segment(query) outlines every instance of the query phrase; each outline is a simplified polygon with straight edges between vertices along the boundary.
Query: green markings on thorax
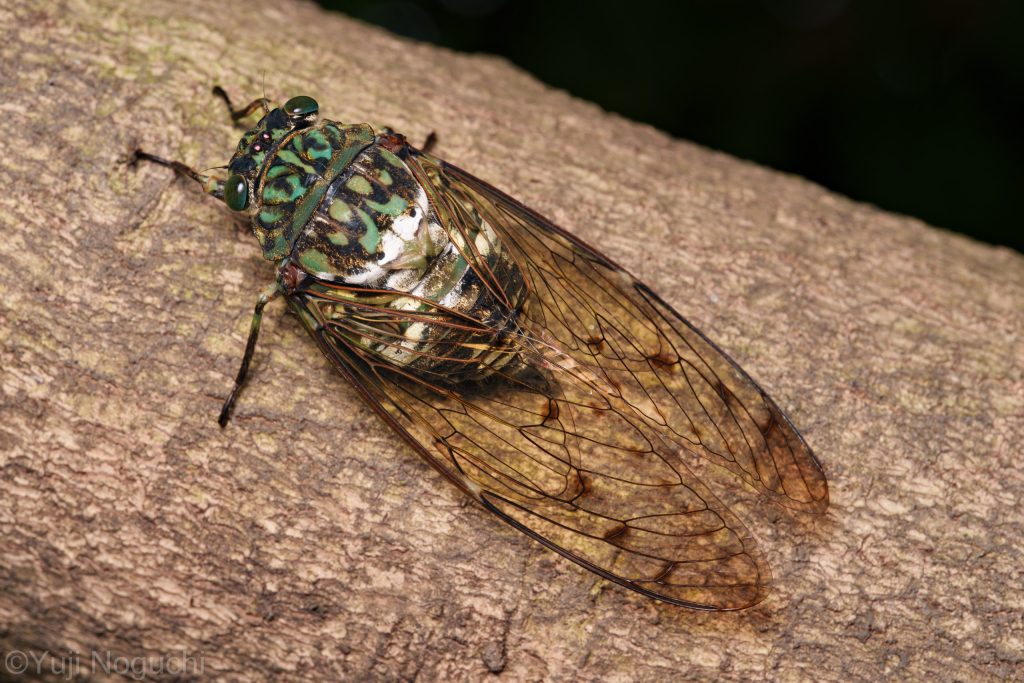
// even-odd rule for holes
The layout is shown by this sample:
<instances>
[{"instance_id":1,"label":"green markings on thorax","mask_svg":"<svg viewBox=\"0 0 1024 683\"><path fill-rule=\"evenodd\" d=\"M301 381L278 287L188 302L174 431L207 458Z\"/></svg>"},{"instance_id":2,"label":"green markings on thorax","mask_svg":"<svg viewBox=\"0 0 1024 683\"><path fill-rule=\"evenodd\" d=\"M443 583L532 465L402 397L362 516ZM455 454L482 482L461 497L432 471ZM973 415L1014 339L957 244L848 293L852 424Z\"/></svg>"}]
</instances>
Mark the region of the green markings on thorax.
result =
<instances>
[{"instance_id":1,"label":"green markings on thorax","mask_svg":"<svg viewBox=\"0 0 1024 683\"><path fill-rule=\"evenodd\" d=\"M301 251L298 255L298 260L301 267L307 271L312 273L325 272L329 271L329 258L324 252L310 248Z\"/></svg>"},{"instance_id":2,"label":"green markings on thorax","mask_svg":"<svg viewBox=\"0 0 1024 683\"><path fill-rule=\"evenodd\" d=\"M359 238L359 242L367 254L374 254L377 250L379 243L379 230L375 220L362 208L356 210L364 226L364 234Z\"/></svg>"},{"instance_id":3,"label":"green markings on thorax","mask_svg":"<svg viewBox=\"0 0 1024 683\"><path fill-rule=\"evenodd\" d=\"M317 169L312 165L304 161L300 156L290 149L279 150L274 166L280 167L286 164L297 170L301 170L308 174L313 174L317 173Z\"/></svg>"},{"instance_id":4,"label":"green markings on thorax","mask_svg":"<svg viewBox=\"0 0 1024 683\"><path fill-rule=\"evenodd\" d=\"M365 177L357 175L350 178L345 185L348 189L358 194L365 195L369 195L373 190L373 189L370 183Z\"/></svg>"},{"instance_id":5,"label":"green markings on thorax","mask_svg":"<svg viewBox=\"0 0 1024 683\"><path fill-rule=\"evenodd\" d=\"M391 196L387 203L383 204L369 200L365 203L371 208L378 213L393 217L396 217L403 213L408 206L408 201L402 197L396 194Z\"/></svg>"},{"instance_id":6,"label":"green markings on thorax","mask_svg":"<svg viewBox=\"0 0 1024 683\"><path fill-rule=\"evenodd\" d=\"M274 260L284 257L290 252L297 236L309 222L314 212L323 200L331 184L373 140L372 128L364 124L347 126L326 121L322 126L298 131L283 139L275 154L268 160L257 185L262 206L254 221L254 231L261 244L266 258Z\"/></svg>"},{"instance_id":7,"label":"green markings on thorax","mask_svg":"<svg viewBox=\"0 0 1024 683\"><path fill-rule=\"evenodd\" d=\"M335 220L341 223L346 223L352 220L353 214L352 207L343 200L339 198L335 198L330 205L328 209L328 214Z\"/></svg>"},{"instance_id":8,"label":"green markings on thorax","mask_svg":"<svg viewBox=\"0 0 1024 683\"><path fill-rule=\"evenodd\" d=\"M266 205L274 205L294 202L308 190L302 183L302 179L297 173L283 174L272 183L268 183L263 189L263 203Z\"/></svg>"},{"instance_id":9,"label":"green markings on thorax","mask_svg":"<svg viewBox=\"0 0 1024 683\"><path fill-rule=\"evenodd\" d=\"M402 160L383 147L372 145L362 150L332 185L327 199L314 214L308 228L295 242L295 256L304 267L309 266L312 273L346 279L351 277L366 278L377 283L393 269L424 268L437 251L419 253L430 246L425 208L416 204L423 191ZM325 256L328 261L328 268L322 268Z\"/></svg>"}]
</instances>

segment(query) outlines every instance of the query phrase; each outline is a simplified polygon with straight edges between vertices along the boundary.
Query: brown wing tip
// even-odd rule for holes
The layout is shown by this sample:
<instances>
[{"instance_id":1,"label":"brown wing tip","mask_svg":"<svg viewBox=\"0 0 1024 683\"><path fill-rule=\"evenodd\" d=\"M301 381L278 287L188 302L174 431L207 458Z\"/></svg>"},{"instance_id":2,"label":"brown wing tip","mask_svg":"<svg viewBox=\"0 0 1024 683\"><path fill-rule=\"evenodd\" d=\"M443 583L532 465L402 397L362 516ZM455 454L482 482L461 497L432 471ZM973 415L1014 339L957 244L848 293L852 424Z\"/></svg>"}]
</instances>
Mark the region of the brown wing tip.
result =
<instances>
[{"instance_id":1,"label":"brown wing tip","mask_svg":"<svg viewBox=\"0 0 1024 683\"><path fill-rule=\"evenodd\" d=\"M770 570L764 558L756 548L747 551L720 562L716 570L710 572L705 568L685 563L668 563L658 576L648 581L633 581L624 584L635 590L668 603L704 611L733 611L750 608L762 602L770 593L773 580Z\"/></svg>"}]
</instances>

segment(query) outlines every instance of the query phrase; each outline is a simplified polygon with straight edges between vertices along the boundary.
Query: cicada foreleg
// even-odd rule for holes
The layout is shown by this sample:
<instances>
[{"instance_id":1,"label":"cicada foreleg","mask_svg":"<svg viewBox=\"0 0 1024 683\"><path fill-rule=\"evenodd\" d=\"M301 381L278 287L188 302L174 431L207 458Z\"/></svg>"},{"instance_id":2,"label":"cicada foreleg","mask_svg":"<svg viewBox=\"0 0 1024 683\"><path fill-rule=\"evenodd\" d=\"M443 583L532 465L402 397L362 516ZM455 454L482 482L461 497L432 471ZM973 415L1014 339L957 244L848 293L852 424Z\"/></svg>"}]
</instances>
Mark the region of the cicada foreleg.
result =
<instances>
[{"instance_id":1,"label":"cicada foreleg","mask_svg":"<svg viewBox=\"0 0 1024 683\"><path fill-rule=\"evenodd\" d=\"M259 109L265 114L270 111L270 100L265 97L259 98L240 108L235 108L232 103L230 97L224 89L219 86L214 86L212 90L213 94L222 99L225 103L228 109L232 121L237 122L247 117Z\"/></svg>"},{"instance_id":2,"label":"cicada foreleg","mask_svg":"<svg viewBox=\"0 0 1024 683\"><path fill-rule=\"evenodd\" d=\"M276 281L263 290L258 297L251 323L244 355L233 387L221 410L218 421L221 427L226 426L231 411L235 403L247 376L256 345L263 315L263 310L268 303L279 295L281 291L280 284Z\"/></svg>"},{"instance_id":3,"label":"cicada foreleg","mask_svg":"<svg viewBox=\"0 0 1024 683\"><path fill-rule=\"evenodd\" d=\"M136 149L127 164L133 165L140 160L152 162L172 169L177 173L185 176L195 181L201 185L204 192L222 200L224 199L224 180L203 174L182 162L169 160L147 153L140 149Z\"/></svg>"}]
</instances>

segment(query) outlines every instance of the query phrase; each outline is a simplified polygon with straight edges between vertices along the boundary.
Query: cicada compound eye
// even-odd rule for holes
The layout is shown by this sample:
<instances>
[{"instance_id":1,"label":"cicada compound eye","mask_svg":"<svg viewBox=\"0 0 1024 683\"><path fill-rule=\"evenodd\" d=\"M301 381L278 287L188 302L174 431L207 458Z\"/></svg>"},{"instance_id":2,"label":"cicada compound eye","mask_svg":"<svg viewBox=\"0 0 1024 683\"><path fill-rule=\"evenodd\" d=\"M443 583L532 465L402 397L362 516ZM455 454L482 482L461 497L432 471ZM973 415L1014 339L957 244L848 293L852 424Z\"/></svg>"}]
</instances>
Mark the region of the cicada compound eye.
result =
<instances>
[{"instance_id":1,"label":"cicada compound eye","mask_svg":"<svg viewBox=\"0 0 1024 683\"><path fill-rule=\"evenodd\" d=\"M294 126L298 127L312 124L316 118L318 113L318 104L316 100L309 96L301 95L290 99L283 105L283 109Z\"/></svg>"},{"instance_id":2,"label":"cicada compound eye","mask_svg":"<svg viewBox=\"0 0 1024 683\"><path fill-rule=\"evenodd\" d=\"M224 201L231 210L238 212L245 210L249 204L249 195L248 184L245 178L240 175L234 173L229 175L224 188Z\"/></svg>"}]
</instances>

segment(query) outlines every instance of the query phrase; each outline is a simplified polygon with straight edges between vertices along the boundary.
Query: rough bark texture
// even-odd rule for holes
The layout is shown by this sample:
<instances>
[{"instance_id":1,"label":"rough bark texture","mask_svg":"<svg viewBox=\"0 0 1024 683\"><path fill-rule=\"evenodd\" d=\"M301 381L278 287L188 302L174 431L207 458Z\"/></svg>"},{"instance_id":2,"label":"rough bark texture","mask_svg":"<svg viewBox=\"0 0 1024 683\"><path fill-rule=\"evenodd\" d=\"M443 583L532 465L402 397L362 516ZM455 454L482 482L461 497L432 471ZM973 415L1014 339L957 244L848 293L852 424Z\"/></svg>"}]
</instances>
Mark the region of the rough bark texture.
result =
<instances>
[{"instance_id":1,"label":"rough bark texture","mask_svg":"<svg viewBox=\"0 0 1024 683\"><path fill-rule=\"evenodd\" d=\"M5 651L51 652L44 669L77 652L86 671L93 651L120 657L191 655L207 674L232 679L480 677L497 670L508 679L822 678L847 680L1024 678L1024 535L1022 443L1024 439L1024 258L832 195L815 185L681 142L544 86L497 58L459 55L408 41L298 2L8 2L0 6L3 133L0 139L0 401L0 644ZM363 406L289 316L269 315L251 382L227 430L214 421L240 359L254 296L274 270L220 206L161 167L128 169L118 160L136 145L204 167L226 162L239 136L208 89L222 83L241 101L260 94L264 72L269 96L315 95L328 118L390 125L417 140L438 130L441 155L494 183L594 243L650 284L757 376L799 425L829 472L833 505L826 519L755 526L776 573L776 590L761 606L739 613L696 613L654 602L608 584L547 551L466 502Z\"/></svg>"}]
</instances>

